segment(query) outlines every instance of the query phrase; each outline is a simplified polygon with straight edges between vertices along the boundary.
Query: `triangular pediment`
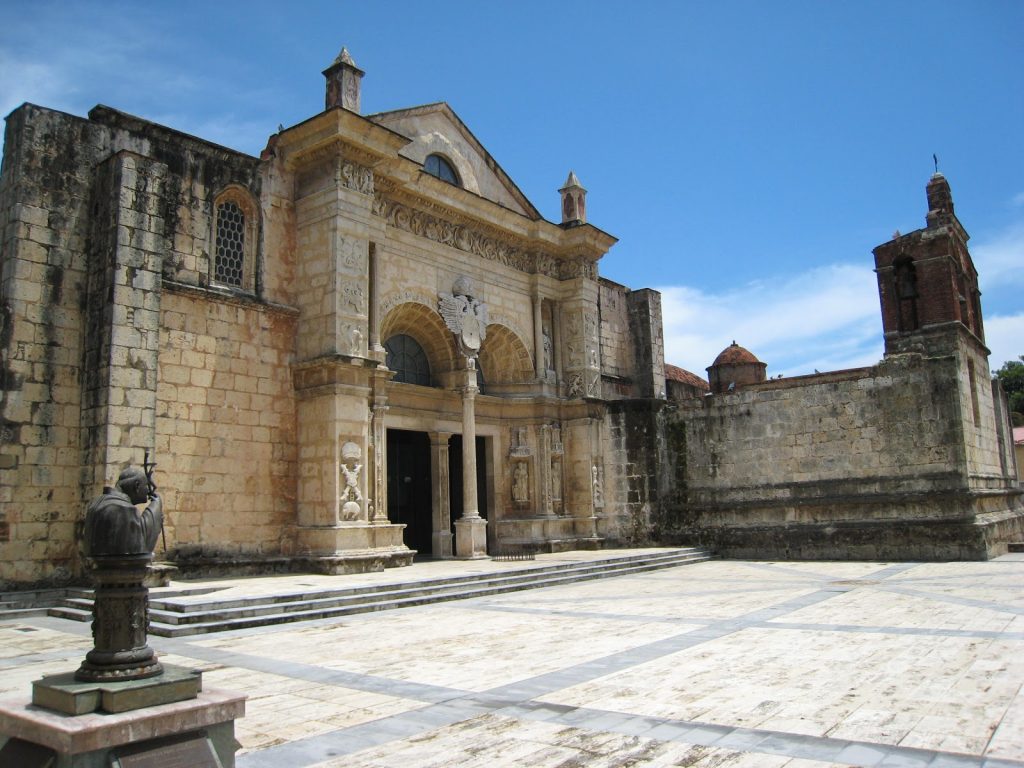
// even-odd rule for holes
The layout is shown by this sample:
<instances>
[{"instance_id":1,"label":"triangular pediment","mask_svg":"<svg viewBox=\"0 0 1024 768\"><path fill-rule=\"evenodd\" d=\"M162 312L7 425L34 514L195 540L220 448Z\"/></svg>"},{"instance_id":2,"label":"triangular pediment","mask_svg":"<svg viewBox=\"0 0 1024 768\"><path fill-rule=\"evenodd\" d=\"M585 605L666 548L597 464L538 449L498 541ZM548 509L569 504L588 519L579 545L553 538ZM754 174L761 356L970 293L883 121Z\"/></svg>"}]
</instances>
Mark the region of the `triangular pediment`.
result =
<instances>
[{"instance_id":1,"label":"triangular pediment","mask_svg":"<svg viewBox=\"0 0 1024 768\"><path fill-rule=\"evenodd\" d=\"M535 220L542 218L540 214L452 109L444 102L368 115L368 119L410 139L410 143L400 150L399 154L422 165L428 156L436 154L448 160L455 169L464 188L488 200Z\"/></svg>"}]
</instances>

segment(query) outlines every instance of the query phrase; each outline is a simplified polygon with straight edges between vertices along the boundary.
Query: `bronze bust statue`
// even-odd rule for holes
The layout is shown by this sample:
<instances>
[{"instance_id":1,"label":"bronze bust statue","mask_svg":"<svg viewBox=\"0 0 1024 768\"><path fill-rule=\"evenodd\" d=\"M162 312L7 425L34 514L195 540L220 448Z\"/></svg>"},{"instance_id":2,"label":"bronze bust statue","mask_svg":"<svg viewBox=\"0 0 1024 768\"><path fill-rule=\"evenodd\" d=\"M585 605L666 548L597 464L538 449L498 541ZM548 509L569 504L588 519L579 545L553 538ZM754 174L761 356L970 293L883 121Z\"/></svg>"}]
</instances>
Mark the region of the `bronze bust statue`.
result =
<instances>
[{"instance_id":1,"label":"bronze bust statue","mask_svg":"<svg viewBox=\"0 0 1024 768\"><path fill-rule=\"evenodd\" d=\"M85 553L92 558L96 557L152 554L160 534L163 518L162 501L144 472L139 468L131 466L120 472L115 488L105 487L101 495L92 501L87 508L84 531ZM135 505L148 502L147 507L140 513Z\"/></svg>"},{"instance_id":2,"label":"bronze bust statue","mask_svg":"<svg viewBox=\"0 0 1024 768\"><path fill-rule=\"evenodd\" d=\"M76 673L75 678L82 681L133 680L161 675L164 671L155 653L147 644L148 616L148 590L143 583L163 523L163 506L149 473L131 466L121 472L114 488L107 487L87 508L83 533L84 552L92 561L95 590L93 630L94 646ZM135 505L147 502L146 508L141 513Z\"/></svg>"}]
</instances>

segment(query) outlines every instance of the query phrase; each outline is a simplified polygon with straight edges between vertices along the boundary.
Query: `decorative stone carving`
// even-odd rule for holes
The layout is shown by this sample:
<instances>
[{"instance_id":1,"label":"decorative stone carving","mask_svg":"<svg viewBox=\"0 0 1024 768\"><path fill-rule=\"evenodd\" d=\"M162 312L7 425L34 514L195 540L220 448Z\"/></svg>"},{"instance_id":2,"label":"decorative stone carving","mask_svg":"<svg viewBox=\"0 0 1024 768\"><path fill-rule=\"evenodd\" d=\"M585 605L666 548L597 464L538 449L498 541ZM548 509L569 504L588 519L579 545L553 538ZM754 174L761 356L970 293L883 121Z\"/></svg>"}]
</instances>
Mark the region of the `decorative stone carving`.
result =
<instances>
[{"instance_id":1,"label":"decorative stone carving","mask_svg":"<svg viewBox=\"0 0 1024 768\"><path fill-rule=\"evenodd\" d=\"M548 254L526 250L503 239L497 232L492 236L475 227L436 216L413 208L377 193L372 208L374 214L385 219L392 226L435 241L527 273L541 273L563 281L580 277L596 279L596 264L582 257L570 259L558 259ZM455 213L441 208L442 216L455 217Z\"/></svg>"},{"instance_id":2,"label":"decorative stone carving","mask_svg":"<svg viewBox=\"0 0 1024 768\"><path fill-rule=\"evenodd\" d=\"M527 428L523 426L513 426L511 430L509 455L515 457L525 457L531 455L531 450L528 441L527 432Z\"/></svg>"},{"instance_id":3,"label":"decorative stone carving","mask_svg":"<svg viewBox=\"0 0 1024 768\"><path fill-rule=\"evenodd\" d=\"M560 506L562 498L562 462L561 457L553 457L551 464L551 479L552 499L555 504Z\"/></svg>"},{"instance_id":4,"label":"decorative stone carving","mask_svg":"<svg viewBox=\"0 0 1024 768\"><path fill-rule=\"evenodd\" d=\"M600 397L601 393L600 380L600 374L597 372L591 372L588 374L587 389L587 396L595 398Z\"/></svg>"},{"instance_id":5,"label":"decorative stone carving","mask_svg":"<svg viewBox=\"0 0 1024 768\"><path fill-rule=\"evenodd\" d=\"M380 317L384 317L395 308L402 304L409 303L415 303L423 305L433 309L436 305L436 298L431 295L413 288L400 291L389 295L380 302Z\"/></svg>"},{"instance_id":6,"label":"decorative stone carving","mask_svg":"<svg viewBox=\"0 0 1024 768\"><path fill-rule=\"evenodd\" d=\"M354 314L362 314L364 303L364 288L360 283L352 282L346 282L342 289L342 306Z\"/></svg>"},{"instance_id":7,"label":"decorative stone carving","mask_svg":"<svg viewBox=\"0 0 1024 768\"><path fill-rule=\"evenodd\" d=\"M346 272L362 275L366 272L366 245L364 241L342 237L338 235L339 264L341 269Z\"/></svg>"},{"instance_id":8,"label":"decorative stone carving","mask_svg":"<svg viewBox=\"0 0 1024 768\"><path fill-rule=\"evenodd\" d=\"M543 347L543 363L545 371L550 372L554 371L553 362L553 344L551 334L550 327L545 323L542 329Z\"/></svg>"},{"instance_id":9,"label":"decorative stone carving","mask_svg":"<svg viewBox=\"0 0 1024 768\"><path fill-rule=\"evenodd\" d=\"M603 508L604 504L603 479L603 468L596 464L592 466L593 504L595 508Z\"/></svg>"},{"instance_id":10,"label":"decorative stone carving","mask_svg":"<svg viewBox=\"0 0 1024 768\"><path fill-rule=\"evenodd\" d=\"M569 380L567 388L567 394L569 398L579 398L583 396L584 390L583 373L574 373Z\"/></svg>"},{"instance_id":11,"label":"decorative stone carving","mask_svg":"<svg viewBox=\"0 0 1024 768\"><path fill-rule=\"evenodd\" d=\"M485 338L488 321L486 305L472 296L473 288L468 278L461 276L454 281L452 293L439 293L438 310L447 326L455 335L459 342L462 353L472 360L476 357Z\"/></svg>"},{"instance_id":12,"label":"decorative stone carving","mask_svg":"<svg viewBox=\"0 0 1024 768\"><path fill-rule=\"evenodd\" d=\"M520 504L524 504L529 502L529 469L526 461L514 462L512 486L512 493L513 501Z\"/></svg>"},{"instance_id":13,"label":"decorative stone carving","mask_svg":"<svg viewBox=\"0 0 1024 768\"><path fill-rule=\"evenodd\" d=\"M344 486L339 496L339 501L344 502L343 509L351 502L356 503L359 508L359 514L361 515L362 507L358 503L364 499L359 487L359 482L362 464L358 463L361 457L361 451L358 445L352 442L346 442L342 447L342 461L339 466L339 470L344 482Z\"/></svg>"},{"instance_id":14,"label":"decorative stone carving","mask_svg":"<svg viewBox=\"0 0 1024 768\"><path fill-rule=\"evenodd\" d=\"M374 179L372 171L368 168L362 166L352 162L344 162L341 167L340 178L341 184L345 187L366 195L374 195Z\"/></svg>"},{"instance_id":15,"label":"decorative stone carving","mask_svg":"<svg viewBox=\"0 0 1024 768\"><path fill-rule=\"evenodd\" d=\"M555 454L563 454L562 434L560 424L556 423L552 425L551 438L551 451Z\"/></svg>"}]
</instances>

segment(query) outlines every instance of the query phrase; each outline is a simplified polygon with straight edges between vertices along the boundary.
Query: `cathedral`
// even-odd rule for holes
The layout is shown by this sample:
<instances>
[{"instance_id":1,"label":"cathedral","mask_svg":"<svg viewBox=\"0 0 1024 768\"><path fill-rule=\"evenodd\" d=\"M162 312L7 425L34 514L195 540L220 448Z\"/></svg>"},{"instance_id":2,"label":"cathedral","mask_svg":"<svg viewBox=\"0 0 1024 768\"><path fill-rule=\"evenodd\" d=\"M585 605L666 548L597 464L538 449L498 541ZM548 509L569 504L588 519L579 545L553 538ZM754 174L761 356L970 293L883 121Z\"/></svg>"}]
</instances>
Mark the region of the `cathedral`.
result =
<instances>
[{"instance_id":1,"label":"cathedral","mask_svg":"<svg viewBox=\"0 0 1024 768\"><path fill-rule=\"evenodd\" d=\"M0 589L69 583L84 572L78 542L85 505L126 466L151 461L166 514L158 556L188 575L303 571L336 574L410 565L415 557L475 559L499 554L691 541L733 557L989 558L1024 531L1005 401L988 370L977 279L944 177L929 181L927 227L875 249L887 357L873 368L765 382L763 363L736 343L725 350L704 378L664 363L660 296L601 278L600 261L617 239L587 221L585 188L571 170L560 190L561 221L546 221L447 103L363 115L360 109L363 73L345 49L325 71L324 110L271 136L255 158L102 105L83 118L26 103L8 115L0 196Z\"/></svg>"}]
</instances>

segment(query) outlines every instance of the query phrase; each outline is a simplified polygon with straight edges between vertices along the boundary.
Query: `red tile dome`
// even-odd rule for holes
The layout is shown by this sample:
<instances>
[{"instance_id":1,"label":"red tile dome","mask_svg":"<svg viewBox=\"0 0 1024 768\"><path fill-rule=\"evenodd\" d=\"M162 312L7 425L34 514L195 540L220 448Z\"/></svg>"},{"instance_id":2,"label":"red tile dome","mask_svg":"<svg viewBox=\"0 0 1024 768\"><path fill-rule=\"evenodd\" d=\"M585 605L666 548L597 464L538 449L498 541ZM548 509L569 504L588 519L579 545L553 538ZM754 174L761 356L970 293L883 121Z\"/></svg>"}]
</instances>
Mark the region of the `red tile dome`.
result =
<instances>
[{"instance_id":1,"label":"red tile dome","mask_svg":"<svg viewBox=\"0 0 1024 768\"><path fill-rule=\"evenodd\" d=\"M751 363L757 364L761 362L750 351L733 341L731 345L721 352L715 360L712 366L725 365L731 365Z\"/></svg>"}]
</instances>

